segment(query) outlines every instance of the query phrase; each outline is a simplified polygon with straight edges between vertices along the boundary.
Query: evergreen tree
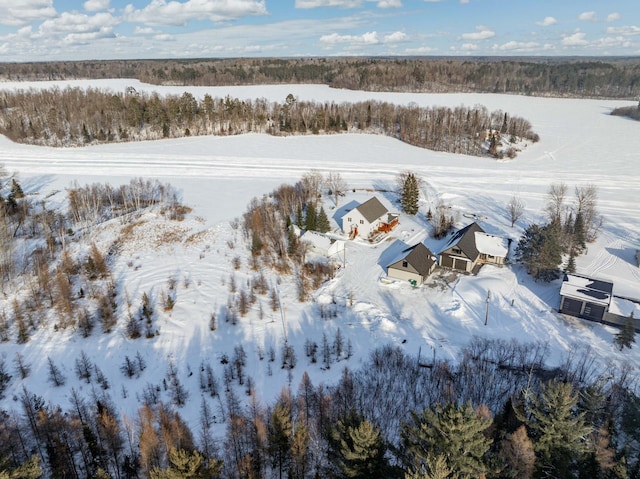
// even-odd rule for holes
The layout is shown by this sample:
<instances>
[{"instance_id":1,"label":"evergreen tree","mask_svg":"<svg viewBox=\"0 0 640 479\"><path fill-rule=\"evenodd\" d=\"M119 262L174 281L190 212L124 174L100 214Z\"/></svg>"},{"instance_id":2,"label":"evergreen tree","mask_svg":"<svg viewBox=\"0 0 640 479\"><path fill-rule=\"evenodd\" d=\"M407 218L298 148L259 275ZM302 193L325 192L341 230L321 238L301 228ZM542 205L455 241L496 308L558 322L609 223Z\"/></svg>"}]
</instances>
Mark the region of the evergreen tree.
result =
<instances>
[{"instance_id":1,"label":"evergreen tree","mask_svg":"<svg viewBox=\"0 0 640 479\"><path fill-rule=\"evenodd\" d=\"M538 459L537 463L539 472L549 477L572 477L580 460L586 451L586 440L592 428L585 424L584 412L577 412L578 394L574 392L572 384L552 380L543 385L539 394L530 398L525 404L526 418L522 417L529 427Z\"/></svg>"},{"instance_id":2,"label":"evergreen tree","mask_svg":"<svg viewBox=\"0 0 640 479\"><path fill-rule=\"evenodd\" d=\"M517 259L525 264L529 273L537 280L550 281L558 277L559 272L558 268L562 260L562 249L560 241L560 229L556 221L542 226L535 224L530 225L525 231L516 249L515 254Z\"/></svg>"},{"instance_id":3,"label":"evergreen tree","mask_svg":"<svg viewBox=\"0 0 640 479\"><path fill-rule=\"evenodd\" d=\"M385 458L386 449L378 428L368 421L361 418L356 413L351 413L345 418L339 421L332 433L332 443L337 459L337 463L343 475L351 479L383 479L388 477L388 465Z\"/></svg>"},{"instance_id":4,"label":"evergreen tree","mask_svg":"<svg viewBox=\"0 0 640 479\"><path fill-rule=\"evenodd\" d=\"M446 465L456 473L462 479L474 479L485 475L488 469L484 457L491 444L491 440L484 435L484 431L491 425L492 420L481 416L475 412L470 403L462 405L450 404L444 407L438 404L433 409L427 408L421 413L411 412L412 423L403 428L402 435L404 443L412 459L411 467L415 470L425 467L433 456L443 456L446 460Z\"/></svg>"},{"instance_id":5,"label":"evergreen tree","mask_svg":"<svg viewBox=\"0 0 640 479\"><path fill-rule=\"evenodd\" d=\"M305 229L311 231L315 231L317 227L317 216L316 209L313 203L309 203L306 208L305 225Z\"/></svg>"},{"instance_id":6,"label":"evergreen tree","mask_svg":"<svg viewBox=\"0 0 640 479\"><path fill-rule=\"evenodd\" d=\"M583 251L586 247L586 227L583 215L579 210L576 214L572 229L573 235L573 243L574 247L580 251Z\"/></svg>"},{"instance_id":7,"label":"evergreen tree","mask_svg":"<svg viewBox=\"0 0 640 479\"><path fill-rule=\"evenodd\" d=\"M291 410L286 401L281 401L276 404L270 416L267 432L268 448L273 466L279 473L279 478L282 479L284 473L290 461L290 452L293 429L293 424L291 418Z\"/></svg>"},{"instance_id":8,"label":"evergreen tree","mask_svg":"<svg viewBox=\"0 0 640 479\"><path fill-rule=\"evenodd\" d=\"M169 454L170 465L167 469L154 468L150 473L151 479L209 479L220 477L222 465L221 461L215 460L207 460L197 451L190 452L183 449L170 449Z\"/></svg>"},{"instance_id":9,"label":"evergreen tree","mask_svg":"<svg viewBox=\"0 0 640 479\"><path fill-rule=\"evenodd\" d=\"M627 319L622 329L615 335L614 342L618 347L621 352L624 347L631 348L633 343L635 343L635 324L632 312Z\"/></svg>"},{"instance_id":10,"label":"evergreen tree","mask_svg":"<svg viewBox=\"0 0 640 479\"><path fill-rule=\"evenodd\" d=\"M325 211L323 207L321 206L320 210L317 216L316 227L317 231L322 232L320 233L325 233L331 230L329 220Z\"/></svg>"},{"instance_id":11,"label":"evergreen tree","mask_svg":"<svg viewBox=\"0 0 640 479\"><path fill-rule=\"evenodd\" d=\"M414 173L408 173L402 186L401 203L402 210L407 214L414 215L418 213L419 189L418 182Z\"/></svg>"},{"instance_id":12,"label":"evergreen tree","mask_svg":"<svg viewBox=\"0 0 640 479\"><path fill-rule=\"evenodd\" d=\"M14 199L20 199L24 197L24 193L18 181L14 178L13 177L11 187L11 191L9 196Z\"/></svg>"},{"instance_id":13,"label":"evergreen tree","mask_svg":"<svg viewBox=\"0 0 640 479\"><path fill-rule=\"evenodd\" d=\"M304 218L301 205L299 205L296 211L296 218L295 225L302 229L304 228Z\"/></svg>"}]
</instances>

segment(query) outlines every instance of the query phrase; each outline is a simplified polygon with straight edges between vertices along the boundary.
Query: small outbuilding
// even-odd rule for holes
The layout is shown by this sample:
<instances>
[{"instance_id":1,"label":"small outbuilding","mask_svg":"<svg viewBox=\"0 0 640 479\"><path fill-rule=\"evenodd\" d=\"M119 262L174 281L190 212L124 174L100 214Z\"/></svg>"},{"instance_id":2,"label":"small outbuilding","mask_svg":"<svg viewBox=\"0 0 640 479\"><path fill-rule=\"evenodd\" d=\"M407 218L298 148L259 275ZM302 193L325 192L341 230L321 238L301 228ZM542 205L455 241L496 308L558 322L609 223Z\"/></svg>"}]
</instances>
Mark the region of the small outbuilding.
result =
<instances>
[{"instance_id":1,"label":"small outbuilding","mask_svg":"<svg viewBox=\"0 0 640 479\"><path fill-rule=\"evenodd\" d=\"M345 248L345 241L329 237L322 233L314 231L302 231L299 237L300 241L308 243L310 250L329 258L343 253Z\"/></svg>"},{"instance_id":2,"label":"small outbuilding","mask_svg":"<svg viewBox=\"0 0 640 479\"><path fill-rule=\"evenodd\" d=\"M575 274L565 273L560 292L561 298L559 312L565 314L572 316L599 322L603 321L611 303L613 291L613 283L608 281L601 280Z\"/></svg>"},{"instance_id":3,"label":"small outbuilding","mask_svg":"<svg viewBox=\"0 0 640 479\"><path fill-rule=\"evenodd\" d=\"M423 243L419 243L406 249L387 266L387 274L389 278L397 279L407 281L414 285L422 285L426 279L433 271L437 263L436 257Z\"/></svg>"}]
</instances>

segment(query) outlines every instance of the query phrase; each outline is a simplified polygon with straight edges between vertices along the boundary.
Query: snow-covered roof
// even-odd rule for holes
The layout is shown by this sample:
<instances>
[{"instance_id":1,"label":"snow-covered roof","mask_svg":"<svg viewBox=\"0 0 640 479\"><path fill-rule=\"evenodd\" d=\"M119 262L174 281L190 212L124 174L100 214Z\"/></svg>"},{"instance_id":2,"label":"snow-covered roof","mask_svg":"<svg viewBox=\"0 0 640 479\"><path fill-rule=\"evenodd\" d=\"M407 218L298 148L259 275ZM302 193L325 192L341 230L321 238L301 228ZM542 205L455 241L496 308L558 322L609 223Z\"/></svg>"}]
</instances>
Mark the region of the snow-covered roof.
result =
<instances>
[{"instance_id":1,"label":"snow-covered roof","mask_svg":"<svg viewBox=\"0 0 640 479\"><path fill-rule=\"evenodd\" d=\"M610 313L621 316L628 317L632 314L634 318L640 318L640 302L627 299L621 297L613 296L609 309Z\"/></svg>"},{"instance_id":2,"label":"snow-covered roof","mask_svg":"<svg viewBox=\"0 0 640 479\"><path fill-rule=\"evenodd\" d=\"M305 241L309 243L315 247L321 249L328 250L331 245L335 240L330 239L330 238L323 234L315 231L304 231L300 236L300 241Z\"/></svg>"},{"instance_id":3,"label":"snow-covered roof","mask_svg":"<svg viewBox=\"0 0 640 479\"><path fill-rule=\"evenodd\" d=\"M497 236L482 232L476 231L475 234L476 247L481 254L485 254L496 257L506 257L508 253L509 244L507 239L502 237Z\"/></svg>"},{"instance_id":4,"label":"snow-covered roof","mask_svg":"<svg viewBox=\"0 0 640 479\"><path fill-rule=\"evenodd\" d=\"M583 301L607 306L610 304L613 288L613 283L607 281L594 279L583 276L566 273L564 277L560 292L561 296L566 296Z\"/></svg>"}]
</instances>

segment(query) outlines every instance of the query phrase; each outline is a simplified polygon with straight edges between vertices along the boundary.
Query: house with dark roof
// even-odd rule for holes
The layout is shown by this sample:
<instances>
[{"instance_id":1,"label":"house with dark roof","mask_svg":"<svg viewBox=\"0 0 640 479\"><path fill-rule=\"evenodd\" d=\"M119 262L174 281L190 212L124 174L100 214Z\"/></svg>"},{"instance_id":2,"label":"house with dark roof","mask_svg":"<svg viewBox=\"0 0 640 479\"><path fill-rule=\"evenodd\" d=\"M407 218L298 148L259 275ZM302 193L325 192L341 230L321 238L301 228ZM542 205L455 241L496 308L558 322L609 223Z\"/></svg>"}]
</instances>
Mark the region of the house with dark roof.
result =
<instances>
[{"instance_id":1,"label":"house with dark roof","mask_svg":"<svg viewBox=\"0 0 640 479\"><path fill-rule=\"evenodd\" d=\"M398 221L398 216L390 213L377 197L373 197L345 214L342 219L342 231L349 234L351 239L357 236L362 236L367 237L379 231L387 231L394 227Z\"/></svg>"},{"instance_id":2,"label":"house with dark roof","mask_svg":"<svg viewBox=\"0 0 640 479\"><path fill-rule=\"evenodd\" d=\"M481 264L494 264L501 265L505 263L509 249L509 243L508 239L486 233L478 223L474 222L453 234L439 255L439 265L445 267L470 273L475 272Z\"/></svg>"},{"instance_id":3,"label":"house with dark roof","mask_svg":"<svg viewBox=\"0 0 640 479\"><path fill-rule=\"evenodd\" d=\"M566 273L563 278L563 282L560 291L561 298L559 312L564 314L589 320L602 322L609 309L611 303L613 292L613 282L590 278L586 276Z\"/></svg>"},{"instance_id":4,"label":"house with dark roof","mask_svg":"<svg viewBox=\"0 0 640 479\"><path fill-rule=\"evenodd\" d=\"M391 263L387 265L387 274L389 278L397 279L411 282L414 286L423 284L425 280L433 271L437 263L436 257L422 242L405 249Z\"/></svg>"}]
</instances>

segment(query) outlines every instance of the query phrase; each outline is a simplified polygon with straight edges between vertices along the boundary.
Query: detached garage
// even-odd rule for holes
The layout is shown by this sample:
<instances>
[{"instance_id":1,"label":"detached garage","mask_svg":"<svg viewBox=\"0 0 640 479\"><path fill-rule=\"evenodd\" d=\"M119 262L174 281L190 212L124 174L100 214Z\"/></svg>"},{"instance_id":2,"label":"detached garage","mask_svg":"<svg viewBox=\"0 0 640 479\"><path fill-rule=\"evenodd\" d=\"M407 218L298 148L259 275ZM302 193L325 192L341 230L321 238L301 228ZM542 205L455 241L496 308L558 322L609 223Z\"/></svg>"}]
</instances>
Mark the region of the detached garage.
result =
<instances>
[{"instance_id":1,"label":"detached garage","mask_svg":"<svg viewBox=\"0 0 640 479\"><path fill-rule=\"evenodd\" d=\"M583 276L572 274L565 274L560 292L561 298L559 312L565 314L572 316L599 322L603 321L610 306L613 289L613 283L607 281L594 279Z\"/></svg>"}]
</instances>

